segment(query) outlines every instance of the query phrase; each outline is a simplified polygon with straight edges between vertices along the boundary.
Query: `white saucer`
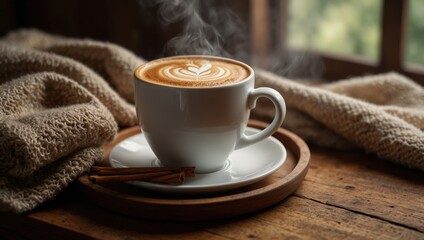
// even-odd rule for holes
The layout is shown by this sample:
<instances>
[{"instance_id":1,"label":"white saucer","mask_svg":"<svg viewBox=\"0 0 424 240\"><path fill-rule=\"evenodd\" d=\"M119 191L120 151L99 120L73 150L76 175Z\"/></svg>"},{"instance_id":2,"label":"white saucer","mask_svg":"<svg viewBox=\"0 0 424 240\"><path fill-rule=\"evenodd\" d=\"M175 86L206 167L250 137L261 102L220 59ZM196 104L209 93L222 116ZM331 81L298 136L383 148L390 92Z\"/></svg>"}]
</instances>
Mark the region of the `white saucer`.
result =
<instances>
[{"instance_id":1,"label":"white saucer","mask_svg":"<svg viewBox=\"0 0 424 240\"><path fill-rule=\"evenodd\" d=\"M194 177L186 179L185 183L177 185L171 185L152 183L140 181L133 181L127 183L143 188L162 192L173 193L206 193L222 191L240 187L248 185L263 179L278 170L286 160L287 154L285 147L277 140L273 137L269 137L263 141L233 152L230 156L225 167L218 171L212 173L202 174L198 174ZM124 140L114 147L110 154L109 161L112 167L143 167L156 166L155 162L158 160L150 148L143 134L141 133ZM246 135L257 133L259 130L252 128L246 128Z\"/></svg>"}]
</instances>

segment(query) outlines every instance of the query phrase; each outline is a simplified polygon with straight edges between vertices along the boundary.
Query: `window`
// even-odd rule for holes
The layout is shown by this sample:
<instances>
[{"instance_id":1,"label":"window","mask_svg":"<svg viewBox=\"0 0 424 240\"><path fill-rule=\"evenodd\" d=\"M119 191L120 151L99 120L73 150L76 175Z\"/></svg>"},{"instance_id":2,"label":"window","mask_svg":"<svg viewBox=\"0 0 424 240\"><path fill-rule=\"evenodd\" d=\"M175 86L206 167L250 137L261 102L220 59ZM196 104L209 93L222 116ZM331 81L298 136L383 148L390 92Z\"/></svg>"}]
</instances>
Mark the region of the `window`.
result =
<instances>
[{"instance_id":1,"label":"window","mask_svg":"<svg viewBox=\"0 0 424 240\"><path fill-rule=\"evenodd\" d=\"M304 49L320 57L325 67L324 79L337 79L368 74L374 74L383 72L396 71L407 76L424 85L424 1L420 0L269 0L265 1L251 1L253 51L266 52L266 46L275 47L270 39L274 36L279 36L277 44L283 44L289 52L293 49ZM279 22L272 19L264 19L264 16L275 10L279 11ZM255 35L256 30L261 33ZM261 10L263 13L254 13ZM263 29L268 25L268 30ZM276 34L273 29L278 29ZM269 37L263 35L268 33Z\"/></svg>"},{"instance_id":2,"label":"window","mask_svg":"<svg viewBox=\"0 0 424 240\"><path fill-rule=\"evenodd\" d=\"M407 29L406 54L406 63L424 65L424 1L420 0L410 0L409 6L408 23Z\"/></svg>"},{"instance_id":3,"label":"window","mask_svg":"<svg viewBox=\"0 0 424 240\"><path fill-rule=\"evenodd\" d=\"M365 57L373 61L377 61L379 53L379 44L381 36L379 29L381 17L381 0L316 0L312 1L308 0L290 0L288 3L288 18L287 45L291 48L303 48L343 55L352 55Z\"/></svg>"}]
</instances>

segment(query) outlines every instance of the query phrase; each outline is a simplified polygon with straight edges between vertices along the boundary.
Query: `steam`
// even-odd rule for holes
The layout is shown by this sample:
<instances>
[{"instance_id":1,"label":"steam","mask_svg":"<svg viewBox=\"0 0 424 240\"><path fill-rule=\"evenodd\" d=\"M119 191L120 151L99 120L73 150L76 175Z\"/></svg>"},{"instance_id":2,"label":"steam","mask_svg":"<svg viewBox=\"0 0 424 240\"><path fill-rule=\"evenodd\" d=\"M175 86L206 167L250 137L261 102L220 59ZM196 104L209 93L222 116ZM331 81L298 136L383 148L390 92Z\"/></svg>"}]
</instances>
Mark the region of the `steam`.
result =
<instances>
[{"instance_id":1,"label":"steam","mask_svg":"<svg viewBox=\"0 0 424 240\"><path fill-rule=\"evenodd\" d=\"M304 51L296 50L296 52L285 49L281 49L272 52L265 60L265 68L270 71L275 73L278 75L288 77L288 78L317 79L321 76L324 69L324 66L320 58L311 54L309 54Z\"/></svg>"},{"instance_id":2,"label":"steam","mask_svg":"<svg viewBox=\"0 0 424 240\"><path fill-rule=\"evenodd\" d=\"M165 47L163 55L184 55L188 54L201 55L211 55L228 57L246 61L247 59L248 38L249 34L245 25L229 8L216 6L215 1L207 0L141 0L140 5L147 7L158 6L158 11L161 21L165 24L178 23L182 23L183 27L182 32L177 36L168 41Z\"/></svg>"},{"instance_id":3,"label":"steam","mask_svg":"<svg viewBox=\"0 0 424 240\"><path fill-rule=\"evenodd\" d=\"M251 58L249 52L250 43L249 38L250 35L244 22L230 9L222 5L215 5L216 1L210 0L139 0L140 6L150 8L157 7L159 18L163 24L177 24L183 26L179 35L169 40L166 45L162 54L163 56L180 55L209 55L222 56L240 60L244 62L250 63ZM323 69L320 60L313 56L300 52L291 52L286 49L282 49L278 47L261 60L261 67L283 76L307 78L320 76ZM273 11L272 19L277 19L274 15L279 13Z\"/></svg>"}]
</instances>

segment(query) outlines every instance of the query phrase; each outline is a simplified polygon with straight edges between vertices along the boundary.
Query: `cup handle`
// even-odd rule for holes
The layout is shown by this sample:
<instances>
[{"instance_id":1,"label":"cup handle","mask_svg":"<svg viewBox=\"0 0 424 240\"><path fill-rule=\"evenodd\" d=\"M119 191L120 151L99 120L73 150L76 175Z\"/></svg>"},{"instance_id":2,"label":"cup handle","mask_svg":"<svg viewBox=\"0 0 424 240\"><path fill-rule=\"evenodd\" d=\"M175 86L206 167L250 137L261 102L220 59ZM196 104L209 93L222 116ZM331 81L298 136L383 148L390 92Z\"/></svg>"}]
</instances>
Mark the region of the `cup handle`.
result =
<instances>
[{"instance_id":1,"label":"cup handle","mask_svg":"<svg viewBox=\"0 0 424 240\"><path fill-rule=\"evenodd\" d=\"M285 117L286 111L286 105L284 100L280 93L275 90L271 88L261 87L251 90L248 97L248 108L251 109L255 108L257 100L261 97L265 97L269 99L274 104L275 110L275 115L273 120L270 125L260 132L256 134L249 136L245 135L244 132L235 149L245 148L245 147L258 142L272 135L282 124Z\"/></svg>"}]
</instances>

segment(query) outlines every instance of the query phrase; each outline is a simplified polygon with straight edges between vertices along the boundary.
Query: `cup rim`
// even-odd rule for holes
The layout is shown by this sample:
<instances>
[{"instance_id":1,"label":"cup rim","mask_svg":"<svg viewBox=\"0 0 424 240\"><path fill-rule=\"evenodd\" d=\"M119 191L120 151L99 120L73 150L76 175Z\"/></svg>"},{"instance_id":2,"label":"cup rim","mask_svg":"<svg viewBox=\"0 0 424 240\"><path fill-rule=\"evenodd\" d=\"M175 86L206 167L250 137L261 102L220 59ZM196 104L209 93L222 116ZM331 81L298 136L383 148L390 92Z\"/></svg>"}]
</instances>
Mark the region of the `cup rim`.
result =
<instances>
[{"instance_id":1,"label":"cup rim","mask_svg":"<svg viewBox=\"0 0 424 240\"><path fill-rule=\"evenodd\" d=\"M240 61L225 57L209 55L176 55L178 56L173 56L161 58L153 59L155 60L148 61L137 67L134 73L134 78L138 81L156 86L160 86L165 87L179 89L199 89L226 88L241 85L247 82L254 77L254 71L252 67L245 63ZM183 86L179 86L164 84L150 82L143 79L137 76L137 72L139 72L145 67L153 62L158 61L170 59L183 58L189 58L192 57L200 57L216 59L220 59L226 61L235 63L241 65L246 68L251 72L247 77L242 80L235 83L227 84L223 85L209 86L203 87Z\"/></svg>"}]
</instances>

